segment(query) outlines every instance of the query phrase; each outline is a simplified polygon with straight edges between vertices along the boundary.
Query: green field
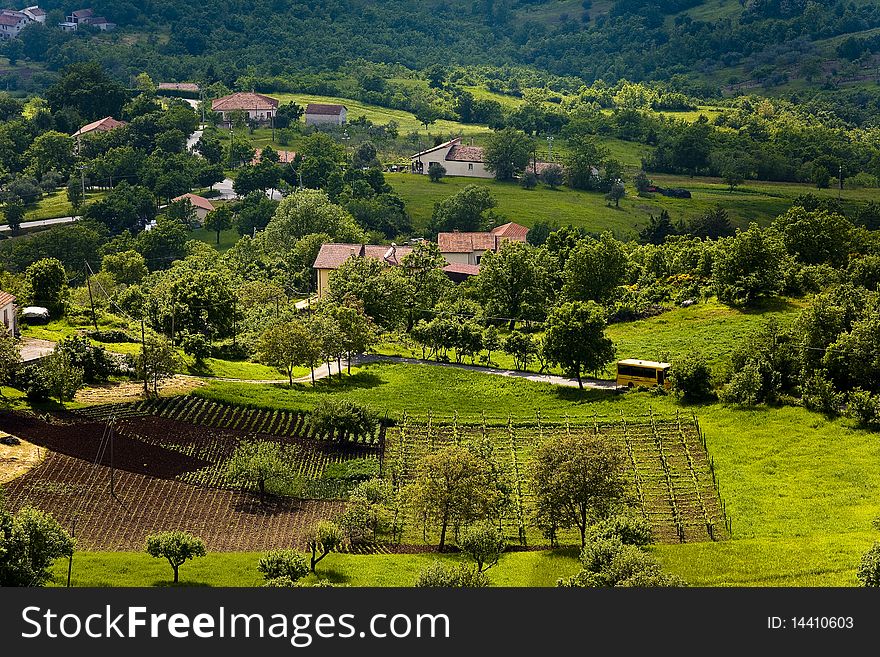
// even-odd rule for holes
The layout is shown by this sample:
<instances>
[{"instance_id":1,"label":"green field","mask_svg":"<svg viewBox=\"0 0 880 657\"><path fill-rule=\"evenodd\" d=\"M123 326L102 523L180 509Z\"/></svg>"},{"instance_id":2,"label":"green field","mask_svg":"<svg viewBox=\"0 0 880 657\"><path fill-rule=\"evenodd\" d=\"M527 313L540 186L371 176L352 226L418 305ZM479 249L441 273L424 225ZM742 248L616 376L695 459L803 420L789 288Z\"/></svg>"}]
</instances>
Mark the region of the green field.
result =
<instances>
[{"instance_id":1,"label":"green field","mask_svg":"<svg viewBox=\"0 0 880 657\"><path fill-rule=\"evenodd\" d=\"M659 215L665 208L675 221L697 217L720 204L726 209L734 225L745 227L751 220L766 225L789 207L796 196L812 192L820 196L831 196L833 192L804 185L751 182L732 192L721 182L715 179L666 176L654 176L655 182L663 186L684 187L692 192L692 199L675 199L656 194L649 198L636 196L631 185L627 187L628 196L621 200L619 208L615 208L599 192L583 192L562 187L552 190L542 185L533 190L524 190L515 183L503 183L492 180L448 176L439 183L432 183L424 176L402 173L386 175L386 179L402 197L417 229L427 226L433 211L434 204L471 184L488 187L497 201L497 212L507 220L530 226L541 220L580 227L592 232L610 230L623 239L631 237L649 221L650 215ZM877 190L844 190L844 203L864 202L877 198Z\"/></svg>"}]
</instances>

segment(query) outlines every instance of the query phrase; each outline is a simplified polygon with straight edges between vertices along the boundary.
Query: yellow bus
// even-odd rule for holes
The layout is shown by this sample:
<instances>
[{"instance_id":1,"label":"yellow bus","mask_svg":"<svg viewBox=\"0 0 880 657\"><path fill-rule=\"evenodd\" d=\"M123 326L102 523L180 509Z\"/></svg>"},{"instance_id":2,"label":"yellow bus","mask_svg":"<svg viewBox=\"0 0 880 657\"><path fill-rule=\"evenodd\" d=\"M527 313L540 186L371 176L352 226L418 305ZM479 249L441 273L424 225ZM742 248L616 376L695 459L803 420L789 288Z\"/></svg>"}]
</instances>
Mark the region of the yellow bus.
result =
<instances>
[{"instance_id":1,"label":"yellow bus","mask_svg":"<svg viewBox=\"0 0 880 657\"><path fill-rule=\"evenodd\" d=\"M672 364L666 363L640 360L636 359L627 359L617 362L617 385L626 387L647 386L662 386L667 389L672 386L667 374Z\"/></svg>"}]
</instances>

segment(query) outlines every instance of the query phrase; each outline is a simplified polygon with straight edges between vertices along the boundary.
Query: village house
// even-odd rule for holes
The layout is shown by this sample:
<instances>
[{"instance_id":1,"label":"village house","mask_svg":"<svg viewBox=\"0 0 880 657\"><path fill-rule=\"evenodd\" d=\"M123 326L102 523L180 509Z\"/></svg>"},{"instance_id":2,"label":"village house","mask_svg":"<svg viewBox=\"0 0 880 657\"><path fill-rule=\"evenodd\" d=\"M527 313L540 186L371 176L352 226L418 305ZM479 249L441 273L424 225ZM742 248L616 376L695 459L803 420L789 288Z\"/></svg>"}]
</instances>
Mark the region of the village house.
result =
<instances>
[{"instance_id":1,"label":"village house","mask_svg":"<svg viewBox=\"0 0 880 657\"><path fill-rule=\"evenodd\" d=\"M403 258L412 252L413 248L409 246L398 246L394 243L390 246L379 245L329 243L322 245L313 267L318 272L318 297L323 298L329 290L329 279L331 272L335 271L350 258L355 257L376 259L388 266L399 266Z\"/></svg>"},{"instance_id":2,"label":"village house","mask_svg":"<svg viewBox=\"0 0 880 657\"><path fill-rule=\"evenodd\" d=\"M66 17L65 22L59 24L62 30L67 31L75 31L81 26L89 26L103 31L114 30L116 25L102 16L96 16L92 8L87 8L74 11Z\"/></svg>"},{"instance_id":3,"label":"village house","mask_svg":"<svg viewBox=\"0 0 880 657\"><path fill-rule=\"evenodd\" d=\"M247 120L259 123L267 123L271 122L277 111L279 104L277 100L261 94L249 92L239 92L212 101L212 111L220 113L224 124L228 126L232 120L232 115L237 112L243 112L246 116Z\"/></svg>"},{"instance_id":4,"label":"village house","mask_svg":"<svg viewBox=\"0 0 880 657\"><path fill-rule=\"evenodd\" d=\"M190 193L187 193L172 199L172 202L178 202L188 200L194 208L197 219L200 225L203 225L208 213L216 209L214 205L210 200L198 195Z\"/></svg>"},{"instance_id":5,"label":"village house","mask_svg":"<svg viewBox=\"0 0 880 657\"><path fill-rule=\"evenodd\" d=\"M78 138L88 134L102 132L108 132L128 124L126 122L117 120L112 117L106 117L102 119L88 124L73 134L73 137Z\"/></svg>"},{"instance_id":6,"label":"village house","mask_svg":"<svg viewBox=\"0 0 880 657\"><path fill-rule=\"evenodd\" d=\"M22 10L22 13L29 17L32 21L40 23L45 24L47 17L47 12L38 6L31 6Z\"/></svg>"},{"instance_id":7,"label":"village house","mask_svg":"<svg viewBox=\"0 0 880 657\"><path fill-rule=\"evenodd\" d=\"M411 172L421 174L427 174L430 164L435 163L442 165L449 176L459 176L485 178L492 178L493 174L486 169L484 161L484 153L481 147L461 144L462 139L459 137L411 156Z\"/></svg>"},{"instance_id":8,"label":"village house","mask_svg":"<svg viewBox=\"0 0 880 657\"><path fill-rule=\"evenodd\" d=\"M10 334L17 335L15 297L7 292L0 291L0 319L3 329Z\"/></svg>"},{"instance_id":9,"label":"village house","mask_svg":"<svg viewBox=\"0 0 880 657\"><path fill-rule=\"evenodd\" d=\"M307 126L324 125L341 125L345 124L347 115L347 109L345 105L308 103L305 112L305 122Z\"/></svg>"},{"instance_id":10,"label":"village house","mask_svg":"<svg viewBox=\"0 0 880 657\"><path fill-rule=\"evenodd\" d=\"M512 222L497 227L487 232L446 232L438 234L437 242L442 255L450 265L469 266L469 270L460 267L454 271L460 275L470 271L472 276L478 272L482 257L487 251L497 252L505 241L525 242L528 232L527 227Z\"/></svg>"},{"instance_id":11,"label":"village house","mask_svg":"<svg viewBox=\"0 0 880 657\"><path fill-rule=\"evenodd\" d=\"M0 37L8 39L16 38L23 29L32 22L31 18L23 12L12 10L0 10Z\"/></svg>"},{"instance_id":12,"label":"village house","mask_svg":"<svg viewBox=\"0 0 880 657\"><path fill-rule=\"evenodd\" d=\"M163 92L167 95L172 95L177 93L194 94L199 94L201 90L199 85L195 83L184 82L180 83L176 82L160 82L157 86L157 92Z\"/></svg>"}]
</instances>

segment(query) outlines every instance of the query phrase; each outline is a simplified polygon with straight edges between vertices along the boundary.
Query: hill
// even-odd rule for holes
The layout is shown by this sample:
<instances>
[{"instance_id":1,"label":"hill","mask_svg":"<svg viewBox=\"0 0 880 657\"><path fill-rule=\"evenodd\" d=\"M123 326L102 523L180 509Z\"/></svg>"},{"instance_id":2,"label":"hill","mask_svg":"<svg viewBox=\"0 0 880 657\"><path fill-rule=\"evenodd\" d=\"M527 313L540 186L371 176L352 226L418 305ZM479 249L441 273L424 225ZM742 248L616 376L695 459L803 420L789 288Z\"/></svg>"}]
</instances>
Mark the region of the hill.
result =
<instances>
[{"instance_id":1,"label":"hill","mask_svg":"<svg viewBox=\"0 0 880 657\"><path fill-rule=\"evenodd\" d=\"M94 0L94 9L120 25L118 32L107 34L63 34L57 30L31 26L23 35L23 59L56 69L74 60L98 57L121 73L144 70L164 78L215 77L230 84L253 65L263 75L290 77L336 70L357 59L421 70L434 65L521 66L545 75L571 78L573 84L601 79L668 80L685 89L717 92L723 86L729 93L764 85L795 92L805 86L870 85L876 77L880 7L866 0L599 0L426 0L331 0L318 4L302 1L256 0L246 3L215 0L134 3L126 0ZM59 16L65 2L48 0L43 4Z\"/></svg>"}]
</instances>

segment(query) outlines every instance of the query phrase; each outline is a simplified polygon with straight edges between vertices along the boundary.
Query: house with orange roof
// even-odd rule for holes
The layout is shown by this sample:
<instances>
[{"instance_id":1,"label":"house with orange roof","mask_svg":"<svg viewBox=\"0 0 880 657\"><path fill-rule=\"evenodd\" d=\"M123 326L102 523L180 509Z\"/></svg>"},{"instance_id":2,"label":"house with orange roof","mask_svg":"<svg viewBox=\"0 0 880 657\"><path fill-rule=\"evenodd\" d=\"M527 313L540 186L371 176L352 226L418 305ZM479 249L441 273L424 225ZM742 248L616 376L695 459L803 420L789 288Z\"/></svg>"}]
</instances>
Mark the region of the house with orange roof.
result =
<instances>
[{"instance_id":1,"label":"house with orange roof","mask_svg":"<svg viewBox=\"0 0 880 657\"><path fill-rule=\"evenodd\" d=\"M490 231L482 232L447 232L438 234L437 242L442 255L450 265L458 265L479 266L483 255L488 251L497 252L505 242L510 241L525 242L529 229L524 226L511 222L494 228ZM476 270L467 270L472 272Z\"/></svg>"},{"instance_id":2,"label":"house with orange roof","mask_svg":"<svg viewBox=\"0 0 880 657\"><path fill-rule=\"evenodd\" d=\"M84 126L73 135L73 137L77 138L87 134L99 132L108 132L128 124L126 122L117 120L112 117L106 117L102 119L91 123Z\"/></svg>"},{"instance_id":3,"label":"house with orange roof","mask_svg":"<svg viewBox=\"0 0 880 657\"><path fill-rule=\"evenodd\" d=\"M260 123L270 123L276 114L279 104L276 99L258 93L246 92L238 92L212 101L212 111L221 114L222 122L227 125L231 122L233 113L243 112L249 121Z\"/></svg>"},{"instance_id":4,"label":"house with orange roof","mask_svg":"<svg viewBox=\"0 0 880 657\"><path fill-rule=\"evenodd\" d=\"M213 203L208 199L198 195L190 193L186 193L173 199L172 202L178 202L188 200L193 206L195 210L196 216L200 224L204 224L205 219L208 213L216 209Z\"/></svg>"},{"instance_id":5,"label":"house with orange roof","mask_svg":"<svg viewBox=\"0 0 880 657\"><path fill-rule=\"evenodd\" d=\"M381 262L387 266L399 266L403 258L414 250L412 246L399 246L393 243L392 246L357 244L328 243L323 244L313 266L318 275L318 297L322 298L328 293L330 274L337 269L350 258L372 258Z\"/></svg>"}]
</instances>

